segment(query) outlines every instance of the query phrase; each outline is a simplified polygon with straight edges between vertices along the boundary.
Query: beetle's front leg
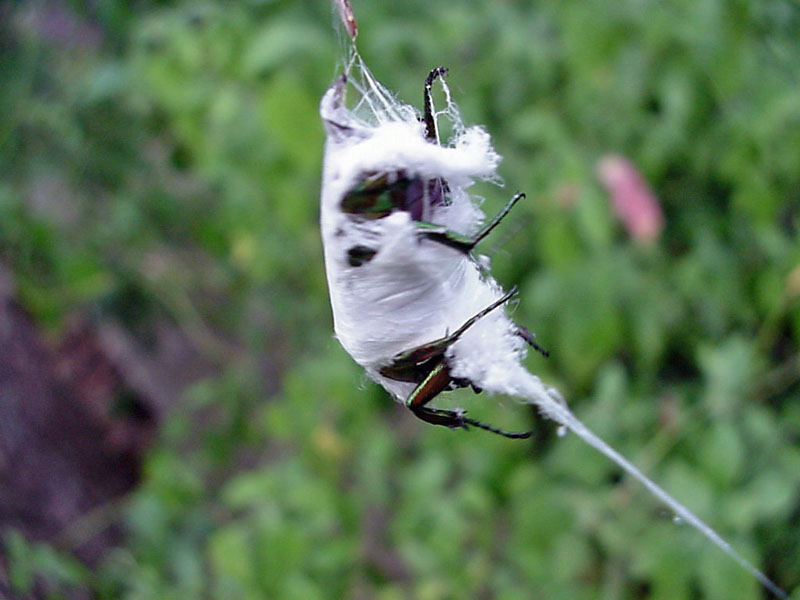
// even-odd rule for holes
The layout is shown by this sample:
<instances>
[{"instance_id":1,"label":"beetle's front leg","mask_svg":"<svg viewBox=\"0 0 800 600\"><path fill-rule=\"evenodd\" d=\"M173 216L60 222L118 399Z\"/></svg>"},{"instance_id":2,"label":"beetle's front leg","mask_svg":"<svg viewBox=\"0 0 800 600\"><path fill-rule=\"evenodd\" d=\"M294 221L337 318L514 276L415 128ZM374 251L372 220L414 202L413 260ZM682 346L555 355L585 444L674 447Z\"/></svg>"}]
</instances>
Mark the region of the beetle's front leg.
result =
<instances>
[{"instance_id":1,"label":"beetle's front leg","mask_svg":"<svg viewBox=\"0 0 800 600\"><path fill-rule=\"evenodd\" d=\"M483 227L473 236L468 236L449 230L443 226L425 222L415 222L420 236L443 244L467 254L471 252L502 220L510 211L517 202L525 197L525 193L516 193L501 211L488 223Z\"/></svg>"}]
</instances>

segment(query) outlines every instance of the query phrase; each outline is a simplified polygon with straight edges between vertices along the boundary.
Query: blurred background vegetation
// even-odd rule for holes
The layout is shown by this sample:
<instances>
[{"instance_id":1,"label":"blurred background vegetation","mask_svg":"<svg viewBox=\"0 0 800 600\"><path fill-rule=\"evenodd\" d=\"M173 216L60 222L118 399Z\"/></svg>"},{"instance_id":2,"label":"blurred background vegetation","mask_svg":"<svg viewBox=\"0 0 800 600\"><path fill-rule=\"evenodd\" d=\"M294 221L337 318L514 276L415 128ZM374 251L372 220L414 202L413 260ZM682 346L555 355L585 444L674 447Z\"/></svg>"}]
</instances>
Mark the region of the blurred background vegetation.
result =
<instances>
[{"instance_id":1,"label":"blurred background vegetation","mask_svg":"<svg viewBox=\"0 0 800 600\"><path fill-rule=\"evenodd\" d=\"M89 418L104 431L127 422L125 435L97 437L102 452L132 456L133 484L34 534L21 518L3 517L0 586L10 597L164 599L218 598L487 599L757 599L766 595L752 578L696 532L682 525L605 459L512 401L458 393L443 401L505 428L537 430L532 443L426 426L407 414L361 373L333 338L317 223L322 134L317 101L336 75L342 47L329 3L280 0L41 2L5 2L0 11L0 262L13 282L13 297L57 366L76 360L90 342L115 376ZM516 188L529 197L485 247L501 284L522 286L515 318L536 332L553 357L530 356L528 366L563 391L580 418L708 522L787 591L800 586L800 48L800 6L792 0L620 0L375 3L353 0L362 54L376 76L408 103L421 103L422 82L430 67L448 65L450 86L467 122L486 124L501 155L506 188L480 187L487 212L495 212ZM650 241L635 238L617 218L596 164L611 153L631 160L660 201L665 227ZM57 413L81 412L96 385L65 367L56 373L78 406L59 405ZM87 540L114 526L122 533L82 554ZM0 463L0 481L21 464Z\"/></svg>"}]
</instances>

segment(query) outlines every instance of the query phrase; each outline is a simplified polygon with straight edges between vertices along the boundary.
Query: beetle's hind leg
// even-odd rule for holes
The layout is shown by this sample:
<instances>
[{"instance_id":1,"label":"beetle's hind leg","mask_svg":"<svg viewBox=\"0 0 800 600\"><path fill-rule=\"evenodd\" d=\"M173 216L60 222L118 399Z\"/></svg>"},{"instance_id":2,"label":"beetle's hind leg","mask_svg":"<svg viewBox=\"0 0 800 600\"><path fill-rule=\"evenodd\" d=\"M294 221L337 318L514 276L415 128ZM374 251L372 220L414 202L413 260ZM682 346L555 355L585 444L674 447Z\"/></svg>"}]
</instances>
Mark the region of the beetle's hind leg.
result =
<instances>
[{"instance_id":1,"label":"beetle's hind leg","mask_svg":"<svg viewBox=\"0 0 800 600\"><path fill-rule=\"evenodd\" d=\"M446 426L450 428L454 428L467 429L472 426L512 439L526 439L532 436L533 431L521 432L510 432L468 417L460 410L453 410L439 409L431 407L423 407L416 409L411 409L413 414L418 418L426 422L433 424Z\"/></svg>"},{"instance_id":2,"label":"beetle's hind leg","mask_svg":"<svg viewBox=\"0 0 800 600\"><path fill-rule=\"evenodd\" d=\"M509 292L470 318L452 334L396 355L390 364L380 369L380 374L390 379L418 383L404 403L416 417L431 424L464 429L473 426L513 439L529 438L532 432L508 432L474 419L467 417L463 411L440 409L427 406L429 402L442 392L458 387L470 385L477 390L471 382L454 379L446 362L445 355L447 348L460 338L466 331L480 319L506 302L516 293L517 289L513 287Z\"/></svg>"},{"instance_id":3,"label":"beetle's hind leg","mask_svg":"<svg viewBox=\"0 0 800 600\"><path fill-rule=\"evenodd\" d=\"M448 389L452 381L448 367L442 358L426 377L409 396L406 401L406 405L416 417L430 424L445 426L454 429L467 429L472 426L512 439L525 439L531 436L533 432L510 432L468 417L463 410L455 410L441 409L427 406L427 403L440 393Z\"/></svg>"},{"instance_id":4,"label":"beetle's hind leg","mask_svg":"<svg viewBox=\"0 0 800 600\"><path fill-rule=\"evenodd\" d=\"M519 291L515 285L508 292L488 306L471 317L452 333L436 340L397 354L392 358L391 362L379 370L380 374L393 380L419 383L423 381L443 357L448 348L454 343L471 327L479 320L507 302Z\"/></svg>"}]
</instances>

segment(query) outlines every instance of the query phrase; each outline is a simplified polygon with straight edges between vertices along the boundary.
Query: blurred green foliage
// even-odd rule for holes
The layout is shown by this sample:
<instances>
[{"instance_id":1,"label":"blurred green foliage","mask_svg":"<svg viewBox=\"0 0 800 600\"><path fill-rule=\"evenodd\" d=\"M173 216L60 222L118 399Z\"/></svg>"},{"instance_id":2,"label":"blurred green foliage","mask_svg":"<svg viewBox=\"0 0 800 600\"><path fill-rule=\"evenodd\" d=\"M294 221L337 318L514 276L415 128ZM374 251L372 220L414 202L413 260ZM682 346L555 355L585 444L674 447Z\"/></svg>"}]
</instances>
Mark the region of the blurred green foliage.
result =
<instances>
[{"instance_id":1,"label":"blurred green foliage","mask_svg":"<svg viewBox=\"0 0 800 600\"><path fill-rule=\"evenodd\" d=\"M571 437L556 439L551 424L534 420L538 438L531 446L480 433L453 432L416 423L369 383L333 339L316 221L322 134L316 110L318 99L335 76L341 49L328 3L251 0L234 2L105 2L63 7L81 27L61 38L35 16L53 5L37 1L7 5L0 26L0 258L14 270L23 304L55 336L74 310L120 320L145 341L148 314L164 315L182 328L220 370L181 397L146 460L141 486L118 507L130 535L93 573L61 553L6 536L12 586L24 594L38 577L55 598L76 585L104 598L147 599L236 598L517 599L756 599L764 593L747 574L694 531L683 527L601 456ZM529 358L529 367L560 388L586 422L718 530L788 591L800 585L800 359L800 49L800 7L790 0L471 2L354 3L361 52L379 80L415 104L428 68L449 65L449 83L467 121L485 124L505 158L500 168L510 190L482 187L487 213L498 209L513 189L527 190L529 199L488 246L499 281L523 287L515 318L532 328L554 356ZM667 224L658 243L645 247L628 239L595 175L596 160L613 151L634 161L661 200ZM464 393L442 402L466 404L475 416L514 428L534 416L521 406Z\"/></svg>"}]
</instances>

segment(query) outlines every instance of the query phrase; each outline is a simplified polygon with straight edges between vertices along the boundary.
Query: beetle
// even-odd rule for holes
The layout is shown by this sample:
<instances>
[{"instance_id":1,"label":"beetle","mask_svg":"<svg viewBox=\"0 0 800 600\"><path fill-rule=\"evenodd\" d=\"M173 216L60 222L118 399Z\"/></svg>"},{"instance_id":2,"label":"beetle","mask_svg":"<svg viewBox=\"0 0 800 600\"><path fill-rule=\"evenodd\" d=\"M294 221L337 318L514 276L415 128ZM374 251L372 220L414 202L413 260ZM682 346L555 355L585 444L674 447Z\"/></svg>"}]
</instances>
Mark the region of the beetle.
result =
<instances>
[{"instance_id":1,"label":"beetle","mask_svg":"<svg viewBox=\"0 0 800 600\"><path fill-rule=\"evenodd\" d=\"M327 277L337 339L369 375L425 422L456 429L474 426L510 438L528 438L531 432L509 432L471 418L464 411L435 408L429 404L439 393L469 386L479 394L480 383L454 372L453 361L464 347L502 344L509 353L522 354L521 341L547 356L527 329L512 322L501 309L517 292L515 287L505 294L488 273L485 259L474 256L475 248L526 195L517 192L494 218L482 225L482 214L466 191L475 179L492 177L499 158L490 146L487 134L480 128L463 129L449 147L440 144L431 91L433 83L447 74L446 67L437 67L429 73L424 83L422 117L407 111L382 116L376 125L360 119L343 104L348 75L341 76L324 95L320 109L327 136L323 172L321 219Z\"/></svg>"}]
</instances>

